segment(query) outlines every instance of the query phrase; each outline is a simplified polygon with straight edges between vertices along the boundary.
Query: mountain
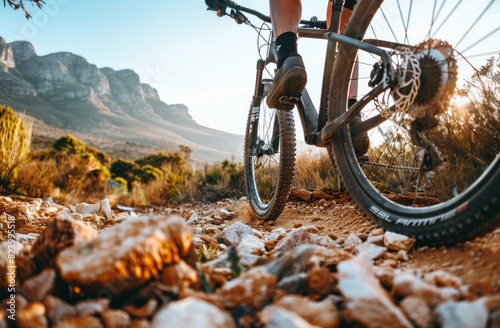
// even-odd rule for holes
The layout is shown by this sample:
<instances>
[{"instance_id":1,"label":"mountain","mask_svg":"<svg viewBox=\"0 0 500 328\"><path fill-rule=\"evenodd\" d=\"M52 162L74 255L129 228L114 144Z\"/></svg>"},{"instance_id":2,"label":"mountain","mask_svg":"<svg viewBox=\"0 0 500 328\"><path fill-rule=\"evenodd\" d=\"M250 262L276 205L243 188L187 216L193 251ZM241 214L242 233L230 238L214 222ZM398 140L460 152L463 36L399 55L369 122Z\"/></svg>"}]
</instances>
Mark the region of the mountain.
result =
<instances>
[{"instance_id":1,"label":"mountain","mask_svg":"<svg viewBox=\"0 0 500 328\"><path fill-rule=\"evenodd\" d=\"M8 105L17 111L22 111L35 119L36 133L40 135L49 134L55 135L71 133L83 140L103 149L115 145L141 145L159 150L177 150L179 145L187 146L192 149L192 158L198 161L218 161L240 156L243 148L243 137L202 126L192 119L187 107L182 104L168 104L161 100L156 90L147 84L141 83L138 74L131 70L126 69L117 71L109 67L101 68L88 62L84 57L68 52L60 52L38 57L32 44L25 41L7 43L0 36L0 103Z\"/></svg>"}]
</instances>

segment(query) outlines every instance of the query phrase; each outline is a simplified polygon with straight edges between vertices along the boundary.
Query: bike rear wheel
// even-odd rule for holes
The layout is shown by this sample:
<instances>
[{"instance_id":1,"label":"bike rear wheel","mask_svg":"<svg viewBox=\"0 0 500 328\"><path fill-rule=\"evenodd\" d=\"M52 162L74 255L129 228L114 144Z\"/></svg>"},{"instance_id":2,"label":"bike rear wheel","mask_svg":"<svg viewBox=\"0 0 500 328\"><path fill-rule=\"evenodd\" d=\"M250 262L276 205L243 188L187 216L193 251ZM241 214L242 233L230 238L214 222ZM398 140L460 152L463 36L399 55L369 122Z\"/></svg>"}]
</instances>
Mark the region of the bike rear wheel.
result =
<instances>
[{"instance_id":1,"label":"bike rear wheel","mask_svg":"<svg viewBox=\"0 0 500 328\"><path fill-rule=\"evenodd\" d=\"M249 111L247 122L244 147L244 159L245 177L248 201L253 214L260 220L276 220L282 212L288 199L288 195L293 181L295 170L296 142L294 120L292 111L279 110L268 108L265 101L272 82L264 81L260 89L261 94L254 101Z\"/></svg>"},{"instance_id":2,"label":"bike rear wheel","mask_svg":"<svg viewBox=\"0 0 500 328\"><path fill-rule=\"evenodd\" d=\"M389 230L412 236L427 244L440 244L468 240L499 225L500 151L500 122L498 89L498 78L500 74L490 56L500 53L498 41L500 27L492 16L499 12L500 4L490 0L472 2L423 0L419 1L359 0L345 32L347 36L366 40L389 51L401 83L392 94L388 91L367 104L361 112L365 120L375 117L389 117L382 124L368 132L371 142L367 161L359 160L353 150L349 125L333 137L328 150L348 192L361 211L372 221ZM355 77L359 83L358 99L369 91L367 84L377 73L373 66L380 60L375 56L341 43L337 56L331 86L329 118L334 119L346 110L348 97L354 93L349 88L353 69L356 65L360 71ZM410 87L415 89L411 104L404 110L394 112L400 105L394 103L407 95ZM422 117L434 117L435 112L438 126L428 130L426 125L434 125L436 121ZM409 65L416 65L409 74ZM406 89L401 85L409 81Z\"/></svg>"}]
</instances>

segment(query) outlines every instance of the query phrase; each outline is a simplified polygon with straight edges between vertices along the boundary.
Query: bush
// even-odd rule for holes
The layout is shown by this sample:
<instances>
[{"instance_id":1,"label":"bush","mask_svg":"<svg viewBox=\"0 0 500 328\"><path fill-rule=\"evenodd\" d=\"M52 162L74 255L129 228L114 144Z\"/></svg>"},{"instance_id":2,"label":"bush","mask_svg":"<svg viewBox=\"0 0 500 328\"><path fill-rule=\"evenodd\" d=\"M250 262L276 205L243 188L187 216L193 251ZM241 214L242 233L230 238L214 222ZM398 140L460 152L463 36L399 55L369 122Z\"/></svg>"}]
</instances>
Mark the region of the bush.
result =
<instances>
[{"instance_id":1,"label":"bush","mask_svg":"<svg viewBox=\"0 0 500 328\"><path fill-rule=\"evenodd\" d=\"M7 106L0 105L0 188L10 188L17 175L17 170L20 163L25 160L30 151L32 136L32 121L27 119L23 114L17 117L12 109Z\"/></svg>"},{"instance_id":2,"label":"bush","mask_svg":"<svg viewBox=\"0 0 500 328\"><path fill-rule=\"evenodd\" d=\"M143 203L149 203L153 205L178 204L186 200L190 200L194 193L193 172L187 165L181 167L168 165L165 165L161 167L162 174L161 178L151 181L145 186L137 185L142 190L140 195Z\"/></svg>"},{"instance_id":3,"label":"bush","mask_svg":"<svg viewBox=\"0 0 500 328\"><path fill-rule=\"evenodd\" d=\"M169 165L172 167L181 167L187 165L187 159L183 153L173 151L175 152L162 152L155 154L149 155L135 161L141 168L146 165L150 165L157 168L161 168L164 165Z\"/></svg>"},{"instance_id":4,"label":"bush","mask_svg":"<svg viewBox=\"0 0 500 328\"><path fill-rule=\"evenodd\" d=\"M53 147L55 151L65 155L72 154L84 154L87 149L86 145L81 141L71 135L66 136L61 138L55 141Z\"/></svg>"},{"instance_id":5,"label":"bush","mask_svg":"<svg viewBox=\"0 0 500 328\"><path fill-rule=\"evenodd\" d=\"M19 171L19 176L16 182L16 188L21 192L34 197L51 197L56 201L63 204L85 201L96 201L102 199L106 183L110 177L109 171L105 168L100 170L100 165L96 159L91 156L61 155L48 158L42 160L35 156L29 161L22 164Z\"/></svg>"},{"instance_id":6,"label":"bush","mask_svg":"<svg viewBox=\"0 0 500 328\"><path fill-rule=\"evenodd\" d=\"M56 187L54 183L57 178L59 173L58 166L55 160L52 159L44 160L45 161L34 159L24 162L20 165L18 177L16 181L16 190L17 190L24 194L34 197L42 198L52 196L53 192Z\"/></svg>"},{"instance_id":7,"label":"bush","mask_svg":"<svg viewBox=\"0 0 500 328\"><path fill-rule=\"evenodd\" d=\"M138 174L140 182L146 184L153 180L157 180L163 176L163 174L162 170L158 168L148 164L143 166L138 170L136 170L136 172Z\"/></svg>"},{"instance_id":8,"label":"bush","mask_svg":"<svg viewBox=\"0 0 500 328\"><path fill-rule=\"evenodd\" d=\"M198 181L197 185L198 193L201 194L203 200L215 201L223 198L244 196L245 190L244 171L242 165L233 161L225 160L222 162L213 164L209 166L205 166L203 171L196 172L195 180Z\"/></svg>"},{"instance_id":9,"label":"bush","mask_svg":"<svg viewBox=\"0 0 500 328\"><path fill-rule=\"evenodd\" d=\"M103 167L105 167L109 168L112 162L112 160L111 156L96 148L87 146L86 149L87 153L92 154L99 162Z\"/></svg>"},{"instance_id":10,"label":"bush","mask_svg":"<svg viewBox=\"0 0 500 328\"><path fill-rule=\"evenodd\" d=\"M205 180L206 184L217 185L224 189L228 189L243 190L244 186L244 174L243 167L239 164L232 161L224 160L224 161L205 168Z\"/></svg>"},{"instance_id":11,"label":"bush","mask_svg":"<svg viewBox=\"0 0 500 328\"><path fill-rule=\"evenodd\" d=\"M112 179L116 182L121 186L122 190L128 190L128 188L127 181L124 179L120 177L115 177L117 178Z\"/></svg>"},{"instance_id":12,"label":"bush","mask_svg":"<svg viewBox=\"0 0 500 328\"><path fill-rule=\"evenodd\" d=\"M138 181L138 179L136 176L136 172L141 168L137 163L127 160L119 159L112 163L110 169L112 179L113 178L121 177L126 181L128 186L128 191L131 191L132 189L133 182Z\"/></svg>"}]
</instances>

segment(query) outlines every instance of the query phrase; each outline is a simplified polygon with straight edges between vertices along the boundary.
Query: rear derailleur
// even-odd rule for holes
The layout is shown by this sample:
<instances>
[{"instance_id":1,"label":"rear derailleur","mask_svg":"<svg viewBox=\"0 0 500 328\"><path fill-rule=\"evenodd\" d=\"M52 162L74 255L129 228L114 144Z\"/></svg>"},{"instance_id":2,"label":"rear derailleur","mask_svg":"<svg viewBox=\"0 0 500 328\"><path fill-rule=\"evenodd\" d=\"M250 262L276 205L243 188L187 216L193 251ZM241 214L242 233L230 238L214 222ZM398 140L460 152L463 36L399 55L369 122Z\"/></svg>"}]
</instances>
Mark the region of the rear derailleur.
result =
<instances>
[{"instance_id":1,"label":"rear derailleur","mask_svg":"<svg viewBox=\"0 0 500 328\"><path fill-rule=\"evenodd\" d=\"M440 152L434 144L427 139L423 132L437 127L438 121L435 117L429 116L422 118L416 118L411 124L410 135L412 143L422 148L417 154L420 165L419 171L424 172L428 172L433 171L441 165L444 161Z\"/></svg>"}]
</instances>

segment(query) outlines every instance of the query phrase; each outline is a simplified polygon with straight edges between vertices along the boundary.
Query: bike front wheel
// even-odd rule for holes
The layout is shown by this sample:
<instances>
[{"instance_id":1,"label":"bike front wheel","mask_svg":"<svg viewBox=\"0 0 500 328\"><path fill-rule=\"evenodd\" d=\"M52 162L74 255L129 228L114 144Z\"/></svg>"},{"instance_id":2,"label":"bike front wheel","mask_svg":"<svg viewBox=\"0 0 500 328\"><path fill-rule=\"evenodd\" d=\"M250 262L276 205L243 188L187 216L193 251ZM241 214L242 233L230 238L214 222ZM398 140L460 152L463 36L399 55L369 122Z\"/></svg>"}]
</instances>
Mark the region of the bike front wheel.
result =
<instances>
[{"instance_id":1,"label":"bike front wheel","mask_svg":"<svg viewBox=\"0 0 500 328\"><path fill-rule=\"evenodd\" d=\"M500 3L491 0L465 1L436 1L359 0L344 34L383 48L388 52L398 77L398 85L366 104L362 111L363 120L381 123L377 127L367 130L371 143L368 155L362 158L354 152L351 134L357 129L350 124L333 137L329 146L329 153L352 199L369 219L386 229L412 236L427 244L453 243L471 239L497 226L500 221L500 114L498 90L498 67L500 48L497 42L500 28L494 16L499 13ZM360 99L371 90L367 82L378 83L377 75L382 78L380 60L374 55L342 43L339 47L331 84L329 119L334 119L346 111L349 97ZM351 86L358 82L357 95Z\"/></svg>"},{"instance_id":2,"label":"bike front wheel","mask_svg":"<svg viewBox=\"0 0 500 328\"><path fill-rule=\"evenodd\" d=\"M250 207L254 215L261 220L276 220L282 212L288 199L288 195L293 181L295 170L296 142L294 120L292 111L279 110L268 108L265 101L272 82L264 80L260 89L261 94L255 97L249 112L246 129L244 148L244 164L247 195Z\"/></svg>"}]
</instances>

